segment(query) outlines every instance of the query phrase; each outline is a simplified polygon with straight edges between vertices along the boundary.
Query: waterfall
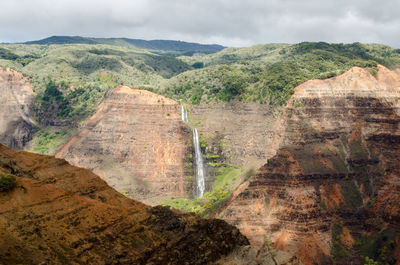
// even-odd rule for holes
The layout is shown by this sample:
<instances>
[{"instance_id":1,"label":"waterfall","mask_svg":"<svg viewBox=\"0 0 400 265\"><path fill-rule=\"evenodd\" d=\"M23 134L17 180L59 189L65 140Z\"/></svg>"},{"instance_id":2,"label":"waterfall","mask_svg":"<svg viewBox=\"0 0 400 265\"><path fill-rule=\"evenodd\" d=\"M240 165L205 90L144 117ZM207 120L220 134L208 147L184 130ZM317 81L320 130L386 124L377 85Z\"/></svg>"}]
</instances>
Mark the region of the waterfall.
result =
<instances>
[{"instance_id":1,"label":"waterfall","mask_svg":"<svg viewBox=\"0 0 400 265\"><path fill-rule=\"evenodd\" d=\"M182 121L185 121L185 110L182 104L181 107L181 117Z\"/></svg>"},{"instance_id":2,"label":"waterfall","mask_svg":"<svg viewBox=\"0 0 400 265\"><path fill-rule=\"evenodd\" d=\"M196 174L196 196L201 198L204 194L205 187L204 172L204 168L203 157L201 151L198 134L198 132L196 128L194 128L193 131L193 142L195 149L195 154Z\"/></svg>"},{"instance_id":3,"label":"waterfall","mask_svg":"<svg viewBox=\"0 0 400 265\"><path fill-rule=\"evenodd\" d=\"M186 109L185 114L185 122L188 123L189 122L188 117L188 112Z\"/></svg>"},{"instance_id":4,"label":"waterfall","mask_svg":"<svg viewBox=\"0 0 400 265\"><path fill-rule=\"evenodd\" d=\"M187 124L188 122L188 114L187 110L182 106L184 105L181 105L181 115L182 121L186 122Z\"/></svg>"},{"instance_id":5,"label":"waterfall","mask_svg":"<svg viewBox=\"0 0 400 265\"><path fill-rule=\"evenodd\" d=\"M203 158L200 146L198 132L196 128L193 128L193 143L195 150L195 161L196 173L195 178L196 180L195 195L200 198L204 195L205 187L204 165ZM181 104L181 119L186 123L188 123L188 111Z\"/></svg>"}]
</instances>

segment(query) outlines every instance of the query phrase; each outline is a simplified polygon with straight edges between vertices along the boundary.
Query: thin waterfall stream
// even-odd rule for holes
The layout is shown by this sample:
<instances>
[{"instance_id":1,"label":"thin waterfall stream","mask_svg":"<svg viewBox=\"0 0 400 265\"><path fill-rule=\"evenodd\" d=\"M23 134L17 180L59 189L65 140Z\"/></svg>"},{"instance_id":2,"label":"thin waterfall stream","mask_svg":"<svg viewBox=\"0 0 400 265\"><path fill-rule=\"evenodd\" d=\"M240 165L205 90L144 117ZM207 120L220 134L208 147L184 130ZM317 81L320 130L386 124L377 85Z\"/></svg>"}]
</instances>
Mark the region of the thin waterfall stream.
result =
<instances>
[{"instance_id":1,"label":"thin waterfall stream","mask_svg":"<svg viewBox=\"0 0 400 265\"><path fill-rule=\"evenodd\" d=\"M196 184L195 191L196 197L201 197L204 195L205 187L205 179L204 162L200 144L198 132L196 128L193 128L193 143L195 151L195 156L196 176L195 174ZM182 120L186 123L188 123L188 113L186 109L181 105L181 109L182 115L181 113Z\"/></svg>"},{"instance_id":2,"label":"thin waterfall stream","mask_svg":"<svg viewBox=\"0 0 400 265\"><path fill-rule=\"evenodd\" d=\"M182 106L184 105L181 105L181 113L182 121L185 121L183 122L188 123L188 114L187 110Z\"/></svg>"},{"instance_id":3,"label":"thin waterfall stream","mask_svg":"<svg viewBox=\"0 0 400 265\"><path fill-rule=\"evenodd\" d=\"M203 196L204 194L205 187L204 172L204 164L203 157L200 146L198 132L196 128L193 128L193 141L195 149L195 154L196 174L196 194L199 198Z\"/></svg>"}]
</instances>

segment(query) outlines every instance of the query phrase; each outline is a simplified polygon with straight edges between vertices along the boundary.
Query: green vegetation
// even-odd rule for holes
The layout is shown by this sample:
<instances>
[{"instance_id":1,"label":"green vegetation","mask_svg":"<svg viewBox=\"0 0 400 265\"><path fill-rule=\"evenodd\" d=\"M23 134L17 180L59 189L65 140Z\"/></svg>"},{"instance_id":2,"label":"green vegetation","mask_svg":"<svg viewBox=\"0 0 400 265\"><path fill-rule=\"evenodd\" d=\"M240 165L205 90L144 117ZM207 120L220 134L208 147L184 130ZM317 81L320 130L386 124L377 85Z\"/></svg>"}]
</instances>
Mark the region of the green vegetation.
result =
<instances>
[{"instance_id":1,"label":"green vegetation","mask_svg":"<svg viewBox=\"0 0 400 265\"><path fill-rule=\"evenodd\" d=\"M33 140L28 148L28 152L29 151L41 154L55 154L57 150L63 146L71 137L74 131L69 128L59 129L60 128L47 127L47 128L39 131L35 133Z\"/></svg>"},{"instance_id":2,"label":"green vegetation","mask_svg":"<svg viewBox=\"0 0 400 265\"><path fill-rule=\"evenodd\" d=\"M42 45L57 44L104 44L118 46L132 47L151 51L158 54L163 54L175 56L184 55L192 55L196 53L205 54L213 53L219 51L224 48L223 46L212 44L214 45L207 45L195 43L190 43L181 41L165 40L154 40L148 41L139 39L117 38L92 38L76 36L53 36L42 40L26 42L29 44L38 44Z\"/></svg>"},{"instance_id":3,"label":"green vegetation","mask_svg":"<svg viewBox=\"0 0 400 265\"><path fill-rule=\"evenodd\" d=\"M355 182L351 179L347 179L340 182L342 190L342 193L345 203L342 207L349 207L355 209L362 206L363 204L362 196Z\"/></svg>"},{"instance_id":4,"label":"green vegetation","mask_svg":"<svg viewBox=\"0 0 400 265\"><path fill-rule=\"evenodd\" d=\"M380 263L375 261L372 259L368 257L365 257L365 265L380 265Z\"/></svg>"},{"instance_id":5,"label":"green vegetation","mask_svg":"<svg viewBox=\"0 0 400 265\"><path fill-rule=\"evenodd\" d=\"M232 186L232 185L242 172L242 169L236 168L229 166L224 166L219 169L219 174L216 179L212 185L212 191L206 192L202 198L191 199L179 198L173 198L165 200L163 204L178 209L189 212L193 212L203 217L207 217L216 211L226 200L230 198L235 187Z\"/></svg>"},{"instance_id":6,"label":"green vegetation","mask_svg":"<svg viewBox=\"0 0 400 265\"><path fill-rule=\"evenodd\" d=\"M201 101L228 101L234 99L245 101L254 101L276 105L283 105L293 93L293 89L300 84L311 79L323 79L336 76L355 66L363 67L370 69L371 73L376 74L376 67L378 63L393 68L400 66L400 57L396 50L386 46L366 45L358 43L348 44L330 44L321 42L317 43L306 42L293 45L277 44L261 45L245 48L230 48L214 54L201 56L181 57L181 59L192 65L200 61L204 63L204 68L183 73L171 79L163 92L169 96L190 101L195 98L194 103L198 103L200 95L198 88L202 88Z\"/></svg>"},{"instance_id":7,"label":"green vegetation","mask_svg":"<svg viewBox=\"0 0 400 265\"><path fill-rule=\"evenodd\" d=\"M35 108L36 112L36 119L41 123L45 123L53 121L59 118L66 118L72 110L69 101L59 89L55 82L51 80L45 85L45 90L39 93L36 97L36 104Z\"/></svg>"},{"instance_id":8,"label":"green vegetation","mask_svg":"<svg viewBox=\"0 0 400 265\"><path fill-rule=\"evenodd\" d=\"M312 43L308 42L293 45L281 44L258 45L244 48L214 48L222 51L209 53L201 46L178 42L143 42L126 39L100 39L76 37L52 37L38 42L38 44L58 44L52 45L0 44L0 67L10 67L20 72L31 80L37 95L34 107L36 121L42 130L47 130L50 125L57 124L64 128L76 128L92 114L110 89L118 85L125 85L145 89L168 96L184 103L198 104L202 102L229 101L233 100L246 102L253 101L277 106L284 105L293 93L296 86L309 79L334 77L354 66L366 67L374 74L378 63L393 68L400 66L400 52L385 45L345 44ZM172 57L158 54L167 54L171 51L176 55L188 54L188 56ZM37 147L40 152L46 152L46 148ZM208 144L201 142L203 150ZM194 127L200 126L191 122ZM159 51L154 47L162 47Z\"/></svg>"},{"instance_id":9,"label":"green vegetation","mask_svg":"<svg viewBox=\"0 0 400 265\"><path fill-rule=\"evenodd\" d=\"M341 240L342 226L342 225L338 223L334 223L332 226L332 232L331 230L332 236L332 242L331 255L334 260L340 259L346 257L348 254L345 247L343 245Z\"/></svg>"},{"instance_id":10,"label":"green vegetation","mask_svg":"<svg viewBox=\"0 0 400 265\"><path fill-rule=\"evenodd\" d=\"M164 80L182 72L192 69L189 65L176 58L154 54L134 48L103 45L76 44L72 45L31 45L14 44L10 45L0 45L0 67L9 67L21 72L32 80L36 90L43 90L49 78L58 84L64 82L72 87L93 86L102 86L106 85L101 79L105 76L110 76L113 81L113 86L120 84L137 87L157 89Z\"/></svg>"},{"instance_id":11,"label":"green vegetation","mask_svg":"<svg viewBox=\"0 0 400 265\"><path fill-rule=\"evenodd\" d=\"M355 250L358 256L362 256L366 264L385 264L392 265L396 264L395 253L396 245L395 241L396 237L400 235L390 228L388 229L384 229L380 231L375 232L363 235L355 244ZM381 225L376 226L380 229Z\"/></svg>"},{"instance_id":12,"label":"green vegetation","mask_svg":"<svg viewBox=\"0 0 400 265\"><path fill-rule=\"evenodd\" d=\"M0 173L0 192L3 192L11 190L16 187L16 179L14 175L8 174L7 175L5 174Z\"/></svg>"},{"instance_id":13,"label":"green vegetation","mask_svg":"<svg viewBox=\"0 0 400 265\"><path fill-rule=\"evenodd\" d=\"M121 84L146 89L163 94L175 99L197 104L201 102L238 100L243 101L253 101L275 105L284 105L293 92L294 87L308 80L318 78L322 79L332 77L342 73L352 67L357 66L369 68L374 74L378 63L393 68L400 66L400 52L385 45L367 45L358 43L348 44L335 44L306 42L294 45L280 44L259 45L243 48L228 48L213 54L197 54L177 58L159 55L138 49L123 40L117 39L100 39L65 37L52 37L42 43L88 43L86 44L52 45L0 45L0 66L14 68L32 79L36 90L43 91L50 77L56 84L64 83L74 88L87 87L98 87L104 93L111 87Z\"/></svg>"}]
</instances>

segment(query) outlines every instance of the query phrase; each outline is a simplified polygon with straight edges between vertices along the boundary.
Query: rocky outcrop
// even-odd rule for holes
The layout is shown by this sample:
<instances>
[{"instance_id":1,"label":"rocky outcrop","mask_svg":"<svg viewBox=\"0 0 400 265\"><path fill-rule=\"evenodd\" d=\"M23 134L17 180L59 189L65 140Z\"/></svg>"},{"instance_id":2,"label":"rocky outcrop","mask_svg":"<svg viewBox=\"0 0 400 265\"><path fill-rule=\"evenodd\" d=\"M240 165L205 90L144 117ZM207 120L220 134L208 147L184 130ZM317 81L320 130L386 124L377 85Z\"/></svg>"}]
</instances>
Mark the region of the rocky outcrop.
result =
<instances>
[{"instance_id":1,"label":"rocky outcrop","mask_svg":"<svg viewBox=\"0 0 400 265\"><path fill-rule=\"evenodd\" d=\"M0 100L0 143L4 144L11 148L18 149L22 149L28 141L32 138L33 134L36 130L34 123L31 119L30 107L34 97L32 87L28 80L19 73L13 70L7 69L4 70L0 68L0 91L1 95Z\"/></svg>"},{"instance_id":2,"label":"rocky outcrop","mask_svg":"<svg viewBox=\"0 0 400 265\"><path fill-rule=\"evenodd\" d=\"M368 70L355 67L342 75L331 79L309 81L297 87L283 114L285 125L283 130L277 134L281 138L279 152L259 169L255 177L244 183L225 206L220 210L219 217L238 227L254 245L261 245L267 240L273 242L275 247L294 253L306 264L329 264L334 262L338 264L364 264L359 256L366 256L386 262L393 257L400 225L399 213L400 169L399 162L400 154L400 75L379 65L377 75L373 76ZM378 239L382 235L382 240Z\"/></svg>"},{"instance_id":3,"label":"rocky outcrop","mask_svg":"<svg viewBox=\"0 0 400 265\"><path fill-rule=\"evenodd\" d=\"M90 171L72 166L64 160L25 152L15 152L0 144L0 172L15 175L17 179L17 185L12 191L0 192L0 260L2 264L206 264L217 260L224 255L228 255L232 250L249 243L247 239L234 227L221 220L209 219L202 219L192 214L185 214L160 206L153 208L128 198L118 193Z\"/></svg>"},{"instance_id":4,"label":"rocky outcrop","mask_svg":"<svg viewBox=\"0 0 400 265\"><path fill-rule=\"evenodd\" d=\"M186 191L190 189L191 181L185 177L185 170L193 170L191 168L185 169L185 159L191 152L191 129L180 120L181 114L181 108L175 101L148 91L121 86L112 90L98 108L97 112L89 119L84 129L75 136L63 147L57 152L56 157L64 158L72 164L89 169L104 179L108 184L122 193L136 199L152 204L160 203L163 198L174 197L186 197Z\"/></svg>"}]
</instances>

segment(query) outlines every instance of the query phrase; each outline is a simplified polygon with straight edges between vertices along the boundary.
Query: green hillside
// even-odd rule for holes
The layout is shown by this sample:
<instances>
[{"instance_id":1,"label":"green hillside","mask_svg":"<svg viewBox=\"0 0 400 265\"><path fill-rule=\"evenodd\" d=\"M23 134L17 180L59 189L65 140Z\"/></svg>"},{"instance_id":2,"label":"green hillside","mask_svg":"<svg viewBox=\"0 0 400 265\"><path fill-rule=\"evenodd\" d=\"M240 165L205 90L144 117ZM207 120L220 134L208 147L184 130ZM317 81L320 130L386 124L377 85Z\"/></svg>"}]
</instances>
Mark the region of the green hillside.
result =
<instances>
[{"instance_id":1,"label":"green hillside","mask_svg":"<svg viewBox=\"0 0 400 265\"><path fill-rule=\"evenodd\" d=\"M41 40L25 42L24 44L36 44L40 45L61 44L101 44L137 48L147 50L157 54L160 54L172 56L188 55L190 56L197 53L204 54L208 54L217 52L225 48L224 46L213 44L202 44L171 40L150 40L150 41L138 39L120 38L94 38L75 36L53 36Z\"/></svg>"},{"instance_id":2,"label":"green hillside","mask_svg":"<svg viewBox=\"0 0 400 265\"><path fill-rule=\"evenodd\" d=\"M382 64L390 68L400 68L400 50L377 44L368 45L359 43L347 44L336 44L303 42L299 44L271 44L240 48L228 48L213 54L197 54L190 56L172 57L153 53L132 47L100 44L59 44L55 45L17 44L0 44L0 67L9 67L19 71L31 79L37 94L35 105L36 120L46 128L52 124L74 128L94 112L109 89L121 84L151 90L178 100L194 104L202 102L238 100L246 102L251 101L277 106L284 105L293 92L294 87L308 80L318 78L323 79L338 75L354 66L367 67L374 75L377 64ZM88 41L87 37L82 40Z\"/></svg>"},{"instance_id":3,"label":"green hillside","mask_svg":"<svg viewBox=\"0 0 400 265\"><path fill-rule=\"evenodd\" d=\"M354 66L367 67L373 74L378 63L391 68L400 68L400 51L387 46L374 44L368 45L358 43L348 44L313 43L305 42L296 45L276 44L260 45L243 48L229 48L215 54L180 58L189 64L203 66L196 70L184 72L172 78L162 90L166 95L176 98L181 98L194 104L204 101L216 100L227 101L235 98L244 101L252 101L277 105L284 105L293 92L293 88L309 79L322 79L339 75Z\"/></svg>"}]
</instances>

